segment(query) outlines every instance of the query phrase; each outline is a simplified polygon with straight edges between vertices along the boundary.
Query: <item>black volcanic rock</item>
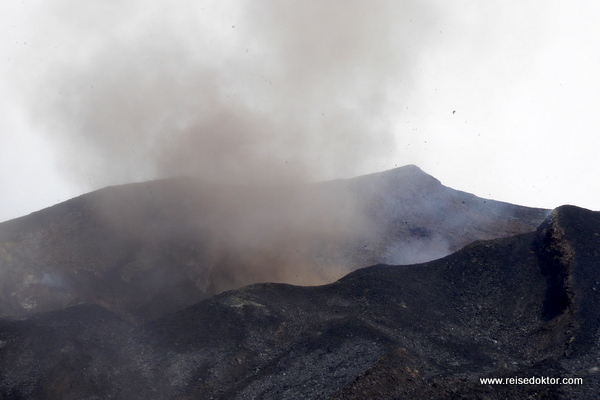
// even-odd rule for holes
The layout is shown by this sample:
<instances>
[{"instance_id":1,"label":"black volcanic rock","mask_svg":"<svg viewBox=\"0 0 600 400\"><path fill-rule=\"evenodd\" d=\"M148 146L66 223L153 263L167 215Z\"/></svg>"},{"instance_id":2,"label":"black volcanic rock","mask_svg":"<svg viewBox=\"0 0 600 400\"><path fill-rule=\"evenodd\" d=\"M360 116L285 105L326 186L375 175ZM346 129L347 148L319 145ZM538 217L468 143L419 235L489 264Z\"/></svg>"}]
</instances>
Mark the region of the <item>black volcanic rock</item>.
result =
<instances>
[{"instance_id":1,"label":"black volcanic rock","mask_svg":"<svg viewBox=\"0 0 600 400\"><path fill-rule=\"evenodd\" d=\"M476 242L444 258L421 264L399 266L379 265L358 270L333 283L313 288L271 283L256 284L211 297L185 309L137 327L98 306L81 306L71 309L0 320L0 398L55 398L260 399L596 399L600 384L600 213L566 205L553 211L536 231L506 238ZM582 384L565 385L551 384L502 385L480 384L480 378L517 378L582 378Z\"/></svg>"},{"instance_id":2,"label":"black volcanic rock","mask_svg":"<svg viewBox=\"0 0 600 400\"><path fill-rule=\"evenodd\" d=\"M149 399L154 398L151 390L157 371L152 369L160 366L148 341L133 325L98 305L81 305L57 311L30 315L27 319L0 319L0 399L71 399L110 398L132 399L139 398Z\"/></svg>"},{"instance_id":3,"label":"black volcanic rock","mask_svg":"<svg viewBox=\"0 0 600 400\"><path fill-rule=\"evenodd\" d=\"M307 285L329 283L355 269L379 263L404 264L427 261L444 256L475 240L503 237L534 230L548 214L547 210L528 208L484 199L448 188L413 165L352 179L311 184L252 187L219 185L188 178L178 178L105 188L26 216L0 224L0 316L55 310L78 304L99 304L131 320L147 321L177 310L220 292L258 282L279 282Z\"/></svg>"}]
</instances>

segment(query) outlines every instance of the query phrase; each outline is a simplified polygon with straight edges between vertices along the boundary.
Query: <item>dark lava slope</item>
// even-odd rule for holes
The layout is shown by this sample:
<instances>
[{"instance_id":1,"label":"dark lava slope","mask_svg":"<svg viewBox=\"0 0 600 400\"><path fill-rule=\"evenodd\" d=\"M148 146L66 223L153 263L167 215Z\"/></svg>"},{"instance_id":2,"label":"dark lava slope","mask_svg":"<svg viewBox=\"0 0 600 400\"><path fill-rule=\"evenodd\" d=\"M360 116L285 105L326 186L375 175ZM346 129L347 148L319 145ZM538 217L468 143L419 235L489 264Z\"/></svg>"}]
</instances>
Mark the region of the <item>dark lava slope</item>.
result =
<instances>
[{"instance_id":1,"label":"dark lava slope","mask_svg":"<svg viewBox=\"0 0 600 400\"><path fill-rule=\"evenodd\" d=\"M550 211L523 207L484 199L446 187L414 165L352 179L300 185L249 187L219 185L187 178L169 179L107 188L78 197L36 213L0 224L0 315L6 316L60 309L79 304L98 304L130 320L147 321L177 310L215 294L256 282L278 282L305 285L329 283L357 268L380 263L405 264L427 261L444 256L475 240L503 237L534 230Z\"/></svg>"},{"instance_id":2,"label":"dark lava slope","mask_svg":"<svg viewBox=\"0 0 600 400\"><path fill-rule=\"evenodd\" d=\"M501 239L476 242L444 258L421 264L398 266L379 265L358 270L331 284L315 287L301 287L284 284L256 284L211 297L185 309L137 327L101 307L86 305L24 317L0 319L0 398L243 399L597 399L600 387L600 213L565 205L553 211L536 231ZM480 378L495 378L583 378L582 385L481 385Z\"/></svg>"}]
</instances>

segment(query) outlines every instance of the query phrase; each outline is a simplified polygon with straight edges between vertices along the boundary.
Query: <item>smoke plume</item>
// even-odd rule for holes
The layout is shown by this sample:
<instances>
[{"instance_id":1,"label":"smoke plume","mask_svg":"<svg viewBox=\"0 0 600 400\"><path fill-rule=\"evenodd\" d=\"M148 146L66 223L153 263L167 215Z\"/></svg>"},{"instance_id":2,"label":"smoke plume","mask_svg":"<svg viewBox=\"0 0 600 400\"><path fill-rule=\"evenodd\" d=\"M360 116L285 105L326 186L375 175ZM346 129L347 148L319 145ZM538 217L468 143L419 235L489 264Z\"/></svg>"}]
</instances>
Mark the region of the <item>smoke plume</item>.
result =
<instances>
[{"instance_id":1,"label":"smoke plume","mask_svg":"<svg viewBox=\"0 0 600 400\"><path fill-rule=\"evenodd\" d=\"M416 46L425 42L433 23L431 11L416 2L339 0L298 2L261 0L250 2L233 1L225 2L112 1L79 3L50 2L40 13L37 70L26 78L34 80L29 100L41 130L52 136L65 174L90 187L178 175L191 175L218 181L267 183L291 180L317 180L356 175L390 155L389 149L395 145L390 115L398 113L403 91L410 86Z\"/></svg>"},{"instance_id":2,"label":"smoke plume","mask_svg":"<svg viewBox=\"0 0 600 400\"><path fill-rule=\"evenodd\" d=\"M323 283L339 276L342 241L367 241L377 237L354 193L339 191L331 197L290 184L352 176L371 171L391 156L397 139L393 131L393 117L399 113L404 92L411 86L414 65L418 64L419 47L427 43L436 18L423 2L338 0L314 1L139 1L67 2L48 1L38 15L38 37L30 44L29 67L21 76L25 97L39 130L50 136L64 174L90 190L110 185L185 175L219 184L210 201L218 206L217 217L180 219L197 225L189 230L203 239L202 260L209 264L214 288L229 288L255 281L274 280L295 283ZM115 203L101 214L121 232L134 231L149 218L144 212L136 221L136 209L128 209ZM254 200L222 185L241 185L271 187ZM172 237L182 229L164 224L152 230L152 237ZM136 259L145 260L149 250L141 248ZM209 280L197 278L197 285L204 288ZM168 193L176 197L185 193Z\"/></svg>"}]
</instances>

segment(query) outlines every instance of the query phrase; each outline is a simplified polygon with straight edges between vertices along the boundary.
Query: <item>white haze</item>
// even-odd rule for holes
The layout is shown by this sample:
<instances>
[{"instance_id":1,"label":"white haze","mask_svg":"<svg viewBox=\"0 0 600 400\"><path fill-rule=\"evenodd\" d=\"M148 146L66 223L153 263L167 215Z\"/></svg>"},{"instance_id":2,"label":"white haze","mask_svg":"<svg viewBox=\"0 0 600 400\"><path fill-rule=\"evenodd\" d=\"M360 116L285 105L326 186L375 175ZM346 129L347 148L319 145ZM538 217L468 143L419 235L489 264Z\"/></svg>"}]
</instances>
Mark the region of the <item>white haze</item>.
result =
<instances>
[{"instance_id":1,"label":"white haze","mask_svg":"<svg viewBox=\"0 0 600 400\"><path fill-rule=\"evenodd\" d=\"M284 182L354 176L413 163L451 187L486 197L525 205L550 208L567 203L600 210L600 190L596 183L600 168L597 108L600 102L598 9L594 2L557 2L329 1L296 2L286 1L114 1L77 2L53 1L1 4L2 40L0 123L0 220L13 218L105 185L184 174L224 181Z\"/></svg>"}]
</instances>

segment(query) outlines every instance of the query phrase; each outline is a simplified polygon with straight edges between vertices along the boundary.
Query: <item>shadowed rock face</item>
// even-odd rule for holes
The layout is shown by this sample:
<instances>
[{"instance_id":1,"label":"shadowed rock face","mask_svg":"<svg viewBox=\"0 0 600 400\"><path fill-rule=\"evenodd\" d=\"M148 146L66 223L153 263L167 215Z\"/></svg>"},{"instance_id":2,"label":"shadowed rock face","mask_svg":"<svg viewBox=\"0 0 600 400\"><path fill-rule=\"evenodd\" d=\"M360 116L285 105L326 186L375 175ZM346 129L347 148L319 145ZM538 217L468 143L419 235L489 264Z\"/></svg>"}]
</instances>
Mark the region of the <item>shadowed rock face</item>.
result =
<instances>
[{"instance_id":1,"label":"shadowed rock face","mask_svg":"<svg viewBox=\"0 0 600 400\"><path fill-rule=\"evenodd\" d=\"M536 231L501 239L475 242L444 258L421 264L399 266L379 265L358 270L331 284L311 288L271 283L257 284L219 294L182 310L137 327L99 306L84 305L58 311L0 320L0 398L88 398L341 399L431 399L464 398L508 399L536 398L569 399L596 399L600 384L600 214L568 205L555 209ZM481 385L479 378L522 377L583 378L582 385Z\"/></svg>"},{"instance_id":2,"label":"shadowed rock face","mask_svg":"<svg viewBox=\"0 0 600 400\"><path fill-rule=\"evenodd\" d=\"M256 187L225 186L184 178L171 179L106 188L65 202L30 215L0 224L0 316L55 310L79 304L98 304L130 320L147 321L177 310L220 292L258 282L279 282L304 285L329 283L358 268L379 263L404 264L427 261L444 256L475 240L503 237L534 230L548 214L547 210L535 209L482 199L446 187L413 165L352 179L311 184Z\"/></svg>"}]
</instances>

